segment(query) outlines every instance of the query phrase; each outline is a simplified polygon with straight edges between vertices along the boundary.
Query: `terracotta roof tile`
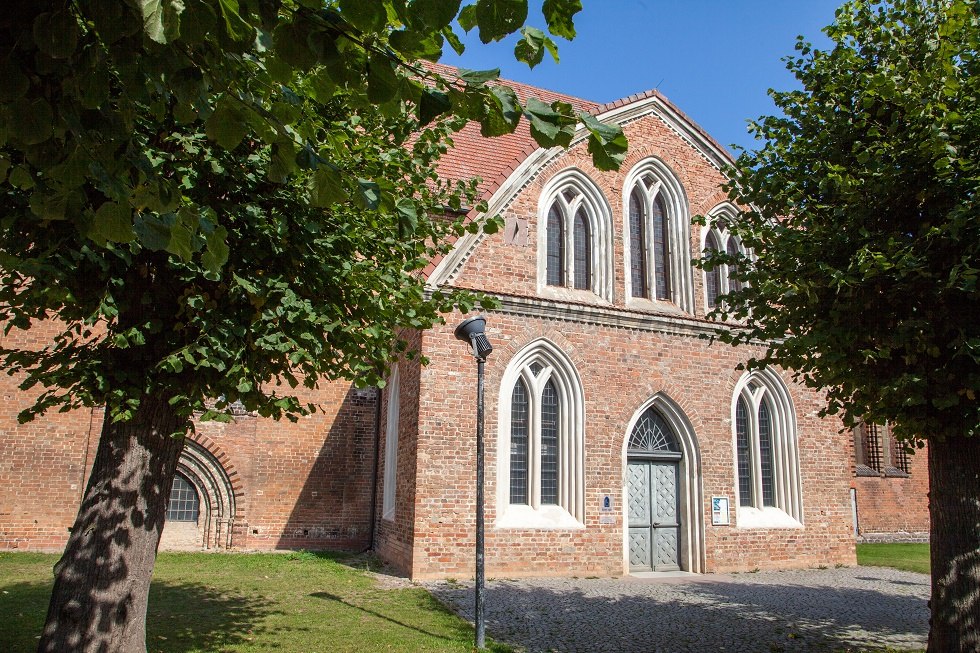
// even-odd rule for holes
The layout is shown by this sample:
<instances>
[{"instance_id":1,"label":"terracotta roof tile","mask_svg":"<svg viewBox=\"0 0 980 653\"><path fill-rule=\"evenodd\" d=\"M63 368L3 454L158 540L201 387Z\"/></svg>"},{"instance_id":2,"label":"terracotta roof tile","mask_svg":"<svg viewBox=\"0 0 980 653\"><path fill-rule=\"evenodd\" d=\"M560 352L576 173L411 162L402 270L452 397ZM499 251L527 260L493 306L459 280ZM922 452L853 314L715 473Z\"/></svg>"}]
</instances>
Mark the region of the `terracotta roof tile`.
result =
<instances>
[{"instance_id":1,"label":"terracotta roof tile","mask_svg":"<svg viewBox=\"0 0 980 653\"><path fill-rule=\"evenodd\" d=\"M453 137L454 145L440 160L438 171L442 177L452 180L461 180L477 177L483 178L479 188L481 198L488 198L506 177L537 148L526 120L522 120L515 132L490 139L481 136L479 124L470 123ZM567 102L577 111L595 113L600 105L594 102L517 82L502 79L497 82L513 89L523 104L531 96L549 104L555 101ZM425 62L427 67L445 77L453 77L457 69L447 65Z\"/></svg>"}]
</instances>

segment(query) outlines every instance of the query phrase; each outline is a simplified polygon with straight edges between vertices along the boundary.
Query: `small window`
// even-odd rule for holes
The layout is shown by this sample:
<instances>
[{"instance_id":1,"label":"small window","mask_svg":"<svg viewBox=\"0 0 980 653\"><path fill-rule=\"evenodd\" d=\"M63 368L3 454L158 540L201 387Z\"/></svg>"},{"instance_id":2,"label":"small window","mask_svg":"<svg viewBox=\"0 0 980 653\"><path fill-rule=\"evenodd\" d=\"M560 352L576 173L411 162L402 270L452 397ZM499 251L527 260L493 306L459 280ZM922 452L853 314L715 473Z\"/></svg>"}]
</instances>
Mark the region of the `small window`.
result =
<instances>
[{"instance_id":1,"label":"small window","mask_svg":"<svg viewBox=\"0 0 980 653\"><path fill-rule=\"evenodd\" d=\"M187 478L178 472L174 477L166 517L166 521L183 522L197 522L199 514L199 499L197 491Z\"/></svg>"},{"instance_id":2,"label":"small window","mask_svg":"<svg viewBox=\"0 0 980 653\"><path fill-rule=\"evenodd\" d=\"M892 459L894 467L905 474L910 474L910 454L905 444L892 437Z\"/></svg>"}]
</instances>

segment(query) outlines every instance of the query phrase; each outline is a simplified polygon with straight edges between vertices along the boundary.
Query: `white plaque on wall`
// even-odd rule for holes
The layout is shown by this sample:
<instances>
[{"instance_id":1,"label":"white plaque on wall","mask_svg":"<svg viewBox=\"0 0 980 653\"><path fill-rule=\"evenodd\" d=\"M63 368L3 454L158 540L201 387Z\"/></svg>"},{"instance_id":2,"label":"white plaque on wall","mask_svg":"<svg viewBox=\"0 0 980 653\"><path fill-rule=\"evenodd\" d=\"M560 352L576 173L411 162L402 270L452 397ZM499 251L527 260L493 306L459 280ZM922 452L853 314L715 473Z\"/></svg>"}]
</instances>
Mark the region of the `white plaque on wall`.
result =
<instances>
[{"instance_id":1,"label":"white plaque on wall","mask_svg":"<svg viewBox=\"0 0 980 653\"><path fill-rule=\"evenodd\" d=\"M711 500L712 525L729 525L729 498L721 496L712 496Z\"/></svg>"}]
</instances>

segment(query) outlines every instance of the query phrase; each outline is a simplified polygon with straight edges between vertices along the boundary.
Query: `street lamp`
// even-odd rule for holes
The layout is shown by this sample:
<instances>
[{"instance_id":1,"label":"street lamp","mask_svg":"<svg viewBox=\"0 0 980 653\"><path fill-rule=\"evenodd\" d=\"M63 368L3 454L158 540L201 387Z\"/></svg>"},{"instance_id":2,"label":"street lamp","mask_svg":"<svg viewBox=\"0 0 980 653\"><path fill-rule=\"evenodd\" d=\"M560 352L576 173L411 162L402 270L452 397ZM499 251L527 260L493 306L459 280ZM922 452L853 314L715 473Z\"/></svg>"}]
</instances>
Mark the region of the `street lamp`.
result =
<instances>
[{"instance_id":1,"label":"street lamp","mask_svg":"<svg viewBox=\"0 0 980 653\"><path fill-rule=\"evenodd\" d=\"M475 593L475 625L477 649L485 649L484 591L485 577L484 542L484 366L486 358L494 349L485 335L486 319L481 316L475 316L465 320L456 327L454 334L457 339L470 344L471 352L477 362L477 424L476 437L477 441L476 462L476 570Z\"/></svg>"}]
</instances>

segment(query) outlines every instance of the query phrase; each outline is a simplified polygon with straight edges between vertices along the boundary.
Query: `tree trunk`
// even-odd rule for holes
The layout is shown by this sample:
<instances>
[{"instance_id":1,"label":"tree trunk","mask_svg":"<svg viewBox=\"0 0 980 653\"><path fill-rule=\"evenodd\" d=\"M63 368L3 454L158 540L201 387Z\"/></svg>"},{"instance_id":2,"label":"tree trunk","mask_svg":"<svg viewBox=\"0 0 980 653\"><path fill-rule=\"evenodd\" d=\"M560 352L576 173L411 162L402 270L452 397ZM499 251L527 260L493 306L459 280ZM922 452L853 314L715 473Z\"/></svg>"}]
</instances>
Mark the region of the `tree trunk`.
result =
<instances>
[{"instance_id":1,"label":"tree trunk","mask_svg":"<svg viewBox=\"0 0 980 653\"><path fill-rule=\"evenodd\" d=\"M930 439L928 448L930 486L929 503L931 522L931 566L932 582L930 630L928 653L974 653L980 650L980 438L954 437L942 441Z\"/></svg>"},{"instance_id":2,"label":"tree trunk","mask_svg":"<svg viewBox=\"0 0 980 653\"><path fill-rule=\"evenodd\" d=\"M55 567L55 581L45 625L38 649L39 653L106 651L127 653L145 651L145 623L149 586L177 462L184 438L172 436L183 424L164 395L145 396L131 421L111 423L107 414L87 488L63 556Z\"/></svg>"}]
</instances>

